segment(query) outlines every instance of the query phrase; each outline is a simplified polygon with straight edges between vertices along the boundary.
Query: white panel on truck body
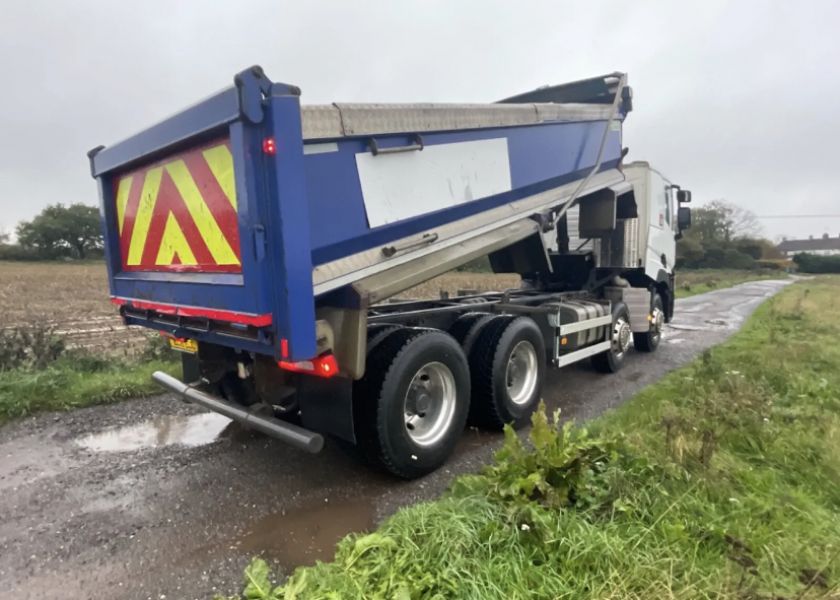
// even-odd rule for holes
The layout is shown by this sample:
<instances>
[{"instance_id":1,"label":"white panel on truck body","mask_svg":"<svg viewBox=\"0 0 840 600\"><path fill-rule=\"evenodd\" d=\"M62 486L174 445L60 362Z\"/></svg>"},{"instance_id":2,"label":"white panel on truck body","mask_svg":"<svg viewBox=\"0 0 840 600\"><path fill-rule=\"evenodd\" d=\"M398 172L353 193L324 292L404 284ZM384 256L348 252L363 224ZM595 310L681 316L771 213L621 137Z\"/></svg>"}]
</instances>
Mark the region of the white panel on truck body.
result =
<instances>
[{"instance_id":1,"label":"white panel on truck body","mask_svg":"<svg viewBox=\"0 0 840 600\"><path fill-rule=\"evenodd\" d=\"M507 138L431 145L419 150L387 154L356 153L356 162L369 226L373 228L448 208L511 190L511 181Z\"/></svg>"}]
</instances>

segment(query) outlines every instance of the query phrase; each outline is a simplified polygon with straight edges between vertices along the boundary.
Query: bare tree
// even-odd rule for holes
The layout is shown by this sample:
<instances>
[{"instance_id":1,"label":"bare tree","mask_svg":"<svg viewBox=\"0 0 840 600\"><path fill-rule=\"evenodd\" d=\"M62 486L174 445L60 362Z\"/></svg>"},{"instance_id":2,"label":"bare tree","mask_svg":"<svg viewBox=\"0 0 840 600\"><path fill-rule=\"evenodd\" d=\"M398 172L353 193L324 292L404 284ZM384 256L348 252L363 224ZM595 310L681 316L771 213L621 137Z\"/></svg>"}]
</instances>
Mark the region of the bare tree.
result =
<instances>
[{"instance_id":1,"label":"bare tree","mask_svg":"<svg viewBox=\"0 0 840 600\"><path fill-rule=\"evenodd\" d=\"M724 240L728 242L734 239L744 237L756 238L761 236L762 232L762 228L755 214L751 211L736 204L721 199L710 202L706 207L721 215L721 222L722 232Z\"/></svg>"}]
</instances>

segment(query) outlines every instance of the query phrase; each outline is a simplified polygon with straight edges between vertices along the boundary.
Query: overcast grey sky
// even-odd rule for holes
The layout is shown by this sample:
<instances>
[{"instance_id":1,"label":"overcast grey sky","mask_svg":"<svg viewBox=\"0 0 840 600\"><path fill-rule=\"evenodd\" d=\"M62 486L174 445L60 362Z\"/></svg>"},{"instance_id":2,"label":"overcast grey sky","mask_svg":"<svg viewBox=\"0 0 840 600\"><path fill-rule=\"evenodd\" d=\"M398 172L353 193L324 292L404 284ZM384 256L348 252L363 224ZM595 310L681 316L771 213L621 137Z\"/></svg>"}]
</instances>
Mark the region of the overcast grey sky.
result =
<instances>
[{"instance_id":1,"label":"overcast grey sky","mask_svg":"<svg viewBox=\"0 0 840 600\"><path fill-rule=\"evenodd\" d=\"M147 0L143 2L3 0L0 41L0 231L11 231L19 220L30 218L49 203L96 202L95 184L89 176L85 152L97 144L111 144L229 84L234 73L252 64L261 64L272 79L300 85L305 103L344 101L490 101L545 84L558 83L617 70L627 71L635 94L635 109L627 121L625 140L631 159L648 159L676 181L693 190L697 204L721 197L760 213L840 213L840 187L836 151L840 138L840 33L840 2L701 1L568 2L550 1L271 1ZM762 221L767 236L840 234L840 218Z\"/></svg>"}]
</instances>

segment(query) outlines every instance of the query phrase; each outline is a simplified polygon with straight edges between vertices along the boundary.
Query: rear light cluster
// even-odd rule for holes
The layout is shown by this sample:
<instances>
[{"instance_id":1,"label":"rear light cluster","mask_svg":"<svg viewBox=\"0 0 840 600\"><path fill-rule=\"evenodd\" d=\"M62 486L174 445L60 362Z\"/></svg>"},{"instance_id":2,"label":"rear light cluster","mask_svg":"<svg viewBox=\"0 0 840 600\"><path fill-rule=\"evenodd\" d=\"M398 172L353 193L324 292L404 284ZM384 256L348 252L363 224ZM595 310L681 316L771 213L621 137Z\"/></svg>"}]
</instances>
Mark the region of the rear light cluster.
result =
<instances>
[{"instance_id":1,"label":"rear light cluster","mask_svg":"<svg viewBox=\"0 0 840 600\"><path fill-rule=\"evenodd\" d=\"M282 360L277 362L281 369L289 371L303 373L325 378L330 378L337 375L339 371L338 365L334 355L330 353L327 353L312 359L294 362Z\"/></svg>"},{"instance_id":2,"label":"rear light cluster","mask_svg":"<svg viewBox=\"0 0 840 600\"><path fill-rule=\"evenodd\" d=\"M277 147L275 138L271 137L263 138L262 146L263 152L267 155L272 156L276 155Z\"/></svg>"}]
</instances>

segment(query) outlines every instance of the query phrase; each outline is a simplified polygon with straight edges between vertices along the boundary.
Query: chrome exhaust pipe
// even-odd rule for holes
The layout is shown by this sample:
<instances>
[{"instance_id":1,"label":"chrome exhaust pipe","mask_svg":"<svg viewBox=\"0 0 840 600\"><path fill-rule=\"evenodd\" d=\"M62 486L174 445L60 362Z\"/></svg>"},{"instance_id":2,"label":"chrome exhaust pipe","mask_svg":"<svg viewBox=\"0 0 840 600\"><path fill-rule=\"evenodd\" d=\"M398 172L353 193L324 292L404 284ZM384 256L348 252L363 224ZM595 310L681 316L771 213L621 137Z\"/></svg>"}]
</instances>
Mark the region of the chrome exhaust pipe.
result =
<instances>
[{"instance_id":1,"label":"chrome exhaust pipe","mask_svg":"<svg viewBox=\"0 0 840 600\"><path fill-rule=\"evenodd\" d=\"M178 379L160 371L156 371L152 375L153 380L167 390L176 394L185 400L202 406L210 410L226 416L232 420L310 453L317 453L323 448L324 440L323 436L293 424L275 418L258 415L249 411L244 407L193 388Z\"/></svg>"}]
</instances>

